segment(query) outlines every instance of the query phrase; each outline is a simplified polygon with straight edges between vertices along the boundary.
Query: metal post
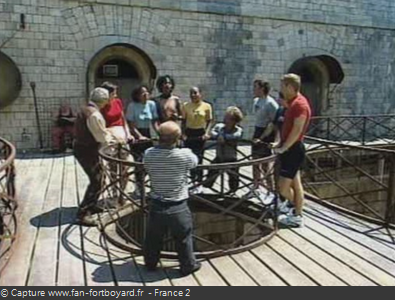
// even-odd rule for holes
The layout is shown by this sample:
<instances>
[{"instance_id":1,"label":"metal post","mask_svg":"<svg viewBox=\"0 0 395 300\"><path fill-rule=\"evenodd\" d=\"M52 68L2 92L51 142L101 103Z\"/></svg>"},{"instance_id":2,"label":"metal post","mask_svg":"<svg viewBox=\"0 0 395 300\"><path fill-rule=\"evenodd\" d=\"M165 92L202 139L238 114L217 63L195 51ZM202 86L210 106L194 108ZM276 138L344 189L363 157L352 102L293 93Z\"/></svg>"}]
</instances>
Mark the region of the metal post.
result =
<instances>
[{"instance_id":1,"label":"metal post","mask_svg":"<svg viewBox=\"0 0 395 300\"><path fill-rule=\"evenodd\" d=\"M393 153L389 158L389 175L388 188L387 203L385 221L387 225L391 224L391 223L395 224L395 156Z\"/></svg>"},{"instance_id":2,"label":"metal post","mask_svg":"<svg viewBox=\"0 0 395 300\"><path fill-rule=\"evenodd\" d=\"M33 94L34 103L35 111L36 122L37 124L39 137L40 149L43 149L43 141L41 127L40 119L39 114L37 101L36 92L36 84L35 82L31 82L30 84Z\"/></svg>"},{"instance_id":3,"label":"metal post","mask_svg":"<svg viewBox=\"0 0 395 300\"><path fill-rule=\"evenodd\" d=\"M328 116L327 121L327 140L331 139L330 138L330 119Z\"/></svg>"},{"instance_id":4,"label":"metal post","mask_svg":"<svg viewBox=\"0 0 395 300\"><path fill-rule=\"evenodd\" d=\"M366 141L366 132L367 122L367 118L365 117L363 117L363 127L362 131L363 129L362 136L362 145L365 145Z\"/></svg>"}]
</instances>

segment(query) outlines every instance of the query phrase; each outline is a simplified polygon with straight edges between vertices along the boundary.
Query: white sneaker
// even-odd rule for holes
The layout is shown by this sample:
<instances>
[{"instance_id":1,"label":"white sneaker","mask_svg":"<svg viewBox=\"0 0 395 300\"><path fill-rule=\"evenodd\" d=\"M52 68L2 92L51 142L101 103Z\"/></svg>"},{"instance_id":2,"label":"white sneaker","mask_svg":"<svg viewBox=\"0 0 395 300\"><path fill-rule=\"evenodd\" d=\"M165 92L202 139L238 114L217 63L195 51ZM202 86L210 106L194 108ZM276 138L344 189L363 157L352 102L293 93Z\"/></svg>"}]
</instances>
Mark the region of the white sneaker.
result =
<instances>
[{"instance_id":1,"label":"white sneaker","mask_svg":"<svg viewBox=\"0 0 395 300\"><path fill-rule=\"evenodd\" d=\"M248 193L243 196L243 199L250 200L248 199L258 198L260 200L265 198L265 190L261 188L252 188Z\"/></svg>"},{"instance_id":2,"label":"white sneaker","mask_svg":"<svg viewBox=\"0 0 395 300\"><path fill-rule=\"evenodd\" d=\"M255 191L258 199L262 202L263 205L267 206L272 205L275 199L275 195L268 192L263 192L263 191L259 189Z\"/></svg>"},{"instance_id":3,"label":"white sneaker","mask_svg":"<svg viewBox=\"0 0 395 300\"><path fill-rule=\"evenodd\" d=\"M243 199L247 200L251 199L255 197L255 194L253 189L252 188L249 192L242 197Z\"/></svg>"},{"instance_id":4,"label":"white sneaker","mask_svg":"<svg viewBox=\"0 0 395 300\"><path fill-rule=\"evenodd\" d=\"M279 214L283 214L282 215L290 213L291 210L294 209L294 208L290 201L288 200L284 200L286 201L281 201L278 203L277 212L278 210Z\"/></svg>"},{"instance_id":5,"label":"white sneaker","mask_svg":"<svg viewBox=\"0 0 395 300\"><path fill-rule=\"evenodd\" d=\"M293 228L299 228L304 226L304 220L302 215L296 215L295 213L295 209L292 209L287 215L283 215L279 217L279 220L278 220L281 225Z\"/></svg>"},{"instance_id":6,"label":"white sneaker","mask_svg":"<svg viewBox=\"0 0 395 300\"><path fill-rule=\"evenodd\" d=\"M204 193L203 192L203 187L201 186L199 186L195 188L190 191L190 194L194 194L195 195Z\"/></svg>"}]
</instances>

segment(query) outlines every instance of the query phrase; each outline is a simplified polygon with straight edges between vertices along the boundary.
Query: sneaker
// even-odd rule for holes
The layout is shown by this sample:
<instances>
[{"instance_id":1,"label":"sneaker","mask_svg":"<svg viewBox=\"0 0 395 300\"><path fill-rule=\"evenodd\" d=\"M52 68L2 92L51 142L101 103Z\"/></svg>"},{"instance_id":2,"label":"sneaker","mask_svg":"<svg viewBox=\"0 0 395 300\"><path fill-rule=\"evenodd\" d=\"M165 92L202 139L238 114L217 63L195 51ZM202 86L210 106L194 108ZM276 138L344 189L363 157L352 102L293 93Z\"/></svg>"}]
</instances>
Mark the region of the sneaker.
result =
<instances>
[{"instance_id":1,"label":"sneaker","mask_svg":"<svg viewBox=\"0 0 395 300\"><path fill-rule=\"evenodd\" d=\"M243 199L247 200L251 199L255 197L255 194L253 189L252 188L249 192L242 197Z\"/></svg>"},{"instance_id":2,"label":"sneaker","mask_svg":"<svg viewBox=\"0 0 395 300\"><path fill-rule=\"evenodd\" d=\"M270 193L270 192L265 193L260 190L256 190L257 198L261 201L263 205L268 206L272 205L274 203L275 199L275 195Z\"/></svg>"},{"instance_id":3,"label":"sneaker","mask_svg":"<svg viewBox=\"0 0 395 300\"><path fill-rule=\"evenodd\" d=\"M260 198L264 199L265 190L264 190L260 188L252 188L248 193L243 196L243 199L248 200L255 198L262 199Z\"/></svg>"},{"instance_id":4,"label":"sneaker","mask_svg":"<svg viewBox=\"0 0 395 300\"><path fill-rule=\"evenodd\" d=\"M284 215L280 216L278 221L280 225L287 226L285 227L298 228L303 227L304 223L303 216L295 214L295 209L293 209L286 215Z\"/></svg>"},{"instance_id":5,"label":"sneaker","mask_svg":"<svg viewBox=\"0 0 395 300\"><path fill-rule=\"evenodd\" d=\"M203 187L201 186L199 186L195 188L190 191L190 194L196 195L198 194L202 194L203 192Z\"/></svg>"},{"instance_id":6,"label":"sneaker","mask_svg":"<svg viewBox=\"0 0 395 300\"><path fill-rule=\"evenodd\" d=\"M290 213L291 210L294 209L294 205L288 200L284 200L286 201L279 201L277 208L277 212L282 215L284 215ZM273 210L274 209L274 205L272 205Z\"/></svg>"}]
</instances>

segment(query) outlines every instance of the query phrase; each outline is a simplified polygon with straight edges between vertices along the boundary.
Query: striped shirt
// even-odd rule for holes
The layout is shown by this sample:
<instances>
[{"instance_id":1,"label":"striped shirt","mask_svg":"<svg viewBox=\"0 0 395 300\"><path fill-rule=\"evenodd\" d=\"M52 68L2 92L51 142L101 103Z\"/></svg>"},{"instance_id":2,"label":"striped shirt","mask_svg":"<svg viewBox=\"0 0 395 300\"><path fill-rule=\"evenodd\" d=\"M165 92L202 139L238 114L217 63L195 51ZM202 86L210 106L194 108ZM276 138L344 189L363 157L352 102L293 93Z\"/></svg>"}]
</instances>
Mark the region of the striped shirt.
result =
<instances>
[{"instance_id":1,"label":"striped shirt","mask_svg":"<svg viewBox=\"0 0 395 300\"><path fill-rule=\"evenodd\" d=\"M189 198L188 187L188 177L189 171L198 165L198 158L194 155L190 149L168 148L164 148L159 146L159 147L150 148L145 153L144 162L145 168L151 180L152 190L151 197L156 200L163 201L182 201Z\"/></svg>"}]
</instances>

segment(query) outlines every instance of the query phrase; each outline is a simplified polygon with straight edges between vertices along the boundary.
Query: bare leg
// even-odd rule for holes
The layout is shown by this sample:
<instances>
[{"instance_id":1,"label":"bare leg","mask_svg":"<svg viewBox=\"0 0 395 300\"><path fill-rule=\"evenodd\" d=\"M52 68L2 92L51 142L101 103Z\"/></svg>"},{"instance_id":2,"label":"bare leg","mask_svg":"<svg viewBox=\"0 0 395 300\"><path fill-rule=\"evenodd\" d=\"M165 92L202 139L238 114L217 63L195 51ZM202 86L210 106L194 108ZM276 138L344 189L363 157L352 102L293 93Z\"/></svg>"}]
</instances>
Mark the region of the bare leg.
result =
<instances>
[{"instance_id":1,"label":"bare leg","mask_svg":"<svg viewBox=\"0 0 395 300\"><path fill-rule=\"evenodd\" d=\"M304 199L304 191L302 183L301 178L300 172L298 172L292 183L293 190L294 194L294 200L296 212L297 215L301 215L303 211Z\"/></svg>"},{"instance_id":2,"label":"bare leg","mask_svg":"<svg viewBox=\"0 0 395 300\"><path fill-rule=\"evenodd\" d=\"M292 202L294 202L295 194L293 189L292 187L293 181L294 180L283 177L280 177L279 182L279 192L281 195L282 196Z\"/></svg>"},{"instance_id":3,"label":"bare leg","mask_svg":"<svg viewBox=\"0 0 395 300\"><path fill-rule=\"evenodd\" d=\"M254 189L258 189L261 184L261 177L262 165L258 164L260 165L254 165L253 168L254 187Z\"/></svg>"},{"instance_id":4,"label":"bare leg","mask_svg":"<svg viewBox=\"0 0 395 300\"><path fill-rule=\"evenodd\" d=\"M274 191L275 186L274 185L274 177L273 170L274 164L272 163L268 163L266 164L262 164L262 172L264 175L264 176L266 183L266 184L268 186L264 187L270 191ZM263 181L262 179L261 184L263 187Z\"/></svg>"}]
</instances>

